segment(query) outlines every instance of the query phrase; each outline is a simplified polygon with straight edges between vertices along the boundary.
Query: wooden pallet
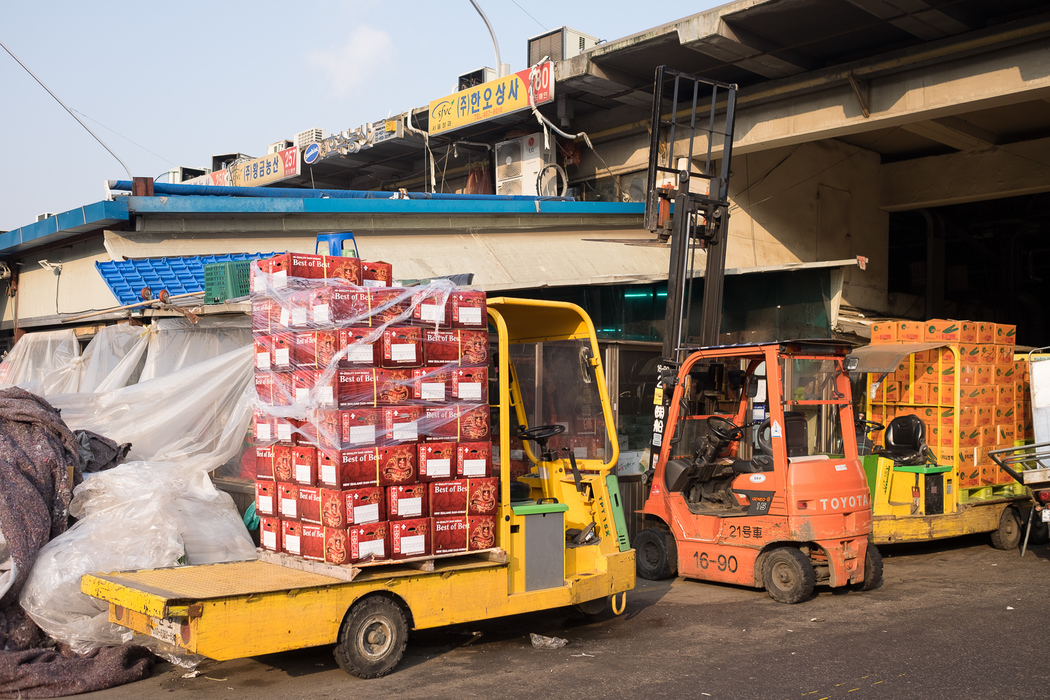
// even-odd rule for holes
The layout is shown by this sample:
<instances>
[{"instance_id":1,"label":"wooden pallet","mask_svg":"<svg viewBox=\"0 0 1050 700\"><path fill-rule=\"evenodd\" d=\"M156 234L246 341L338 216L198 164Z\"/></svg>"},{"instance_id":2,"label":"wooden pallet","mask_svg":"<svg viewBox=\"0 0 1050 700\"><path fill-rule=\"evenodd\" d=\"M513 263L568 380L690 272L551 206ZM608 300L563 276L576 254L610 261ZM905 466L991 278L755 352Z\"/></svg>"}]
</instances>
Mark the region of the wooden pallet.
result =
<instances>
[{"instance_id":1,"label":"wooden pallet","mask_svg":"<svg viewBox=\"0 0 1050 700\"><path fill-rule=\"evenodd\" d=\"M367 574L369 578L410 576L420 573L431 573L439 570L448 570L505 564L507 560L507 553L502 548L492 548L483 550L417 557L399 560L385 560L339 565L305 559L299 556L282 553L277 553L259 548L258 552L259 560L293 569L317 574L348 582L353 581L363 574Z\"/></svg>"}]
</instances>

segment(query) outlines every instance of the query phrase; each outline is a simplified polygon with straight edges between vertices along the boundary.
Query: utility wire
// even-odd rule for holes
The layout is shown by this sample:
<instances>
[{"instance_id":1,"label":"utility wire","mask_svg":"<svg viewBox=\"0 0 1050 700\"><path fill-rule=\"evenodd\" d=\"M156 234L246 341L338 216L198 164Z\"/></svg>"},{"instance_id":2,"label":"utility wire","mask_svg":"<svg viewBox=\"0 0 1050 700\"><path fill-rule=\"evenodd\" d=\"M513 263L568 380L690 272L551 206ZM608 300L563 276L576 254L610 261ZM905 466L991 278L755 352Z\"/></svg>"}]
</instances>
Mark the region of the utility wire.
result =
<instances>
[{"instance_id":1,"label":"utility wire","mask_svg":"<svg viewBox=\"0 0 1050 700\"><path fill-rule=\"evenodd\" d=\"M509 0L520 9L543 29L546 31L547 27L540 22L515 0Z\"/></svg>"},{"instance_id":2,"label":"utility wire","mask_svg":"<svg viewBox=\"0 0 1050 700\"><path fill-rule=\"evenodd\" d=\"M179 164L147 148L95 119L78 110L74 109L73 111L123 139L138 147L156 157L174 166Z\"/></svg>"},{"instance_id":3,"label":"utility wire","mask_svg":"<svg viewBox=\"0 0 1050 700\"><path fill-rule=\"evenodd\" d=\"M134 179L128 166L108 146L53 92L1 41L0 46L42 87L91 135L118 161L125 170L130 179Z\"/></svg>"}]
</instances>

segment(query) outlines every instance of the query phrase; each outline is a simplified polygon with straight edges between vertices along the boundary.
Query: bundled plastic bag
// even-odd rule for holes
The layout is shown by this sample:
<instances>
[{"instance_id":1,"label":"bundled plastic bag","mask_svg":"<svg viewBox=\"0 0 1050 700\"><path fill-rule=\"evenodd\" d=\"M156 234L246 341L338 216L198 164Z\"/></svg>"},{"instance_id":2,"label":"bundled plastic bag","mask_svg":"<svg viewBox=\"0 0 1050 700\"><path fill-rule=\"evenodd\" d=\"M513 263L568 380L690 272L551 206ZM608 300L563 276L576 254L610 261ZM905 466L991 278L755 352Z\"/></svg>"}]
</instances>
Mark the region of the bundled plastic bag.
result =
<instances>
[{"instance_id":1,"label":"bundled plastic bag","mask_svg":"<svg viewBox=\"0 0 1050 700\"><path fill-rule=\"evenodd\" d=\"M133 633L108 621L107 604L80 593L80 577L89 572L138 569L256 559L256 550L230 496L214 488L205 471L193 464L131 462L87 478L77 490L69 511L80 520L64 534L51 541L39 553L19 601L30 616L49 636L69 645L80 654L101 646L130 642ZM171 648L157 643L155 651L171 658Z\"/></svg>"}]
</instances>

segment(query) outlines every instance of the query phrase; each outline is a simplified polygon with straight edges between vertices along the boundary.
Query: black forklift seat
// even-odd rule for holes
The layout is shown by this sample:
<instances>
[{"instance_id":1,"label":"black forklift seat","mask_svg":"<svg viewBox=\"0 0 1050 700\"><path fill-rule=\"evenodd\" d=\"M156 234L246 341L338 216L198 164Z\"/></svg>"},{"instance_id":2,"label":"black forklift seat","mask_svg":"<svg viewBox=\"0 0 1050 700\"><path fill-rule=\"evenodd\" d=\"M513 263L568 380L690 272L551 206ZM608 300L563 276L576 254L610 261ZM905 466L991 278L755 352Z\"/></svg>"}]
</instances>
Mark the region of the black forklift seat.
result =
<instances>
[{"instance_id":1,"label":"black forklift seat","mask_svg":"<svg viewBox=\"0 0 1050 700\"><path fill-rule=\"evenodd\" d=\"M910 465L912 466L926 464L929 450L925 440L925 423L916 415L905 415L894 418L889 424L884 433L885 448L880 455L893 460L895 464L902 466Z\"/></svg>"}]
</instances>

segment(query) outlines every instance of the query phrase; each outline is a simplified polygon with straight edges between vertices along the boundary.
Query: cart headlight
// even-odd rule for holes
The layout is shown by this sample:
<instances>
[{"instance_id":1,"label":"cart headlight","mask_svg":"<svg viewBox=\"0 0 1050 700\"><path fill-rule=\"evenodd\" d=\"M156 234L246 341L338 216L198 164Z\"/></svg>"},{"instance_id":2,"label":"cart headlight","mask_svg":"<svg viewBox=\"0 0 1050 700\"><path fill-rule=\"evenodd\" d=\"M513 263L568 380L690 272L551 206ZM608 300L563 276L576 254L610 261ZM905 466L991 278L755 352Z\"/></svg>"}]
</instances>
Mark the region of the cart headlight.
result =
<instances>
[{"instance_id":1,"label":"cart headlight","mask_svg":"<svg viewBox=\"0 0 1050 700\"><path fill-rule=\"evenodd\" d=\"M851 372L855 371L859 364L859 358L852 356L847 356L844 360L844 365L847 372Z\"/></svg>"}]
</instances>

